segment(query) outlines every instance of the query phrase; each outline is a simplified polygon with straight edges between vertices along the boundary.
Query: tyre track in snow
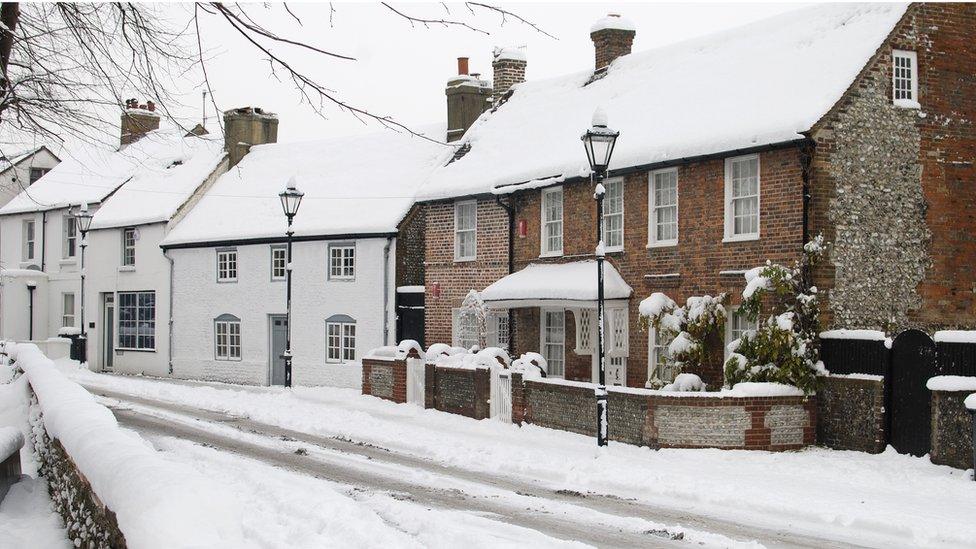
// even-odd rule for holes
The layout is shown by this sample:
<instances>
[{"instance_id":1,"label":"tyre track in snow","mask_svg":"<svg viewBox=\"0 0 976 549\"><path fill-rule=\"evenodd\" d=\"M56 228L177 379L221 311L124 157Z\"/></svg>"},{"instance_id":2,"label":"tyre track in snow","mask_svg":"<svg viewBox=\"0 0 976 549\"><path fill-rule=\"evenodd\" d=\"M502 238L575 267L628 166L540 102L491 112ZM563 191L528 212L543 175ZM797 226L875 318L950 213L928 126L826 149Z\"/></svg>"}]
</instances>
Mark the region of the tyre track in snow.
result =
<instances>
[{"instance_id":1,"label":"tyre track in snow","mask_svg":"<svg viewBox=\"0 0 976 549\"><path fill-rule=\"evenodd\" d=\"M390 478L389 474L364 472L363 458L377 467L394 466L426 471L447 478L480 485L525 497L527 502L538 501L542 508L548 500L618 517L634 517L723 536L736 540L755 540L767 547L831 548L856 547L849 544L707 517L614 496L552 489L533 482L458 468L362 442L292 430L215 410L141 397L92 385L85 386L93 394L142 407L157 409L195 421L236 428L242 432L283 441L303 443L331 453L329 457L316 456L315 460L286 451L247 443L239 439L218 434L208 429L171 421L123 407L112 407L120 424L140 431L185 438L345 484L400 494L407 494L415 501L443 508L481 513L506 522L544 532L554 537L581 541L599 546L632 547L665 547L687 545L648 534L604 527L596 531L591 523L582 525L571 517L563 519L547 513L531 515L522 507L516 509L454 490L441 490L418 484ZM357 458L354 464L348 458Z\"/></svg>"}]
</instances>

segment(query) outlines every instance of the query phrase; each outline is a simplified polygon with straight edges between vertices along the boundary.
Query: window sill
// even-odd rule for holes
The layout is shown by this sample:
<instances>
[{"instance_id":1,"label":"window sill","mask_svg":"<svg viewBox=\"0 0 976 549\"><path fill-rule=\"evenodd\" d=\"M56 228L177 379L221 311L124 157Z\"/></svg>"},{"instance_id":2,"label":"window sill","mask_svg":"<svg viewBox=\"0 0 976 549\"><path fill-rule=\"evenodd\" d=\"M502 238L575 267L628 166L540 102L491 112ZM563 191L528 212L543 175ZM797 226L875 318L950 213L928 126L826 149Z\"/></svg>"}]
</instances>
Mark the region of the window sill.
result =
<instances>
[{"instance_id":1,"label":"window sill","mask_svg":"<svg viewBox=\"0 0 976 549\"><path fill-rule=\"evenodd\" d=\"M538 256L540 258L552 258L561 257L564 255L562 251L558 251L560 252L549 252L543 253Z\"/></svg>"},{"instance_id":2,"label":"window sill","mask_svg":"<svg viewBox=\"0 0 976 549\"><path fill-rule=\"evenodd\" d=\"M469 258L455 258L454 261L456 263L467 263L476 261L477 257L471 257Z\"/></svg>"},{"instance_id":3,"label":"window sill","mask_svg":"<svg viewBox=\"0 0 976 549\"><path fill-rule=\"evenodd\" d=\"M77 260L73 258L69 258L71 259L63 259L59 260L59 265L64 266L73 266L77 265Z\"/></svg>"},{"instance_id":4,"label":"window sill","mask_svg":"<svg viewBox=\"0 0 976 549\"><path fill-rule=\"evenodd\" d=\"M114 349L116 353L123 352L147 352L156 353L156 348L149 349L127 348L117 347Z\"/></svg>"},{"instance_id":5,"label":"window sill","mask_svg":"<svg viewBox=\"0 0 976 549\"><path fill-rule=\"evenodd\" d=\"M612 248L606 247L604 251L607 254L621 253L625 251L623 247L616 247Z\"/></svg>"},{"instance_id":6,"label":"window sill","mask_svg":"<svg viewBox=\"0 0 976 549\"><path fill-rule=\"evenodd\" d=\"M237 279L218 279L216 282L219 284L232 283L237 283Z\"/></svg>"},{"instance_id":7,"label":"window sill","mask_svg":"<svg viewBox=\"0 0 976 549\"><path fill-rule=\"evenodd\" d=\"M918 101L905 99L893 99L893 105L898 108L911 109L921 109L921 105Z\"/></svg>"},{"instance_id":8,"label":"window sill","mask_svg":"<svg viewBox=\"0 0 976 549\"><path fill-rule=\"evenodd\" d=\"M134 265L124 265L118 267L118 272L135 272L136 269Z\"/></svg>"},{"instance_id":9,"label":"window sill","mask_svg":"<svg viewBox=\"0 0 976 549\"><path fill-rule=\"evenodd\" d=\"M243 360L240 358L216 358L213 360L217 361L222 362L240 362Z\"/></svg>"},{"instance_id":10,"label":"window sill","mask_svg":"<svg viewBox=\"0 0 976 549\"><path fill-rule=\"evenodd\" d=\"M675 240L673 241L667 241L651 242L646 245L646 249L662 248L666 248L677 247L679 241Z\"/></svg>"},{"instance_id":11,"label":"window sill","mask_svg":"<svg viewBox=\"0 0 976 549\"><path fill-rule=\"evenodd\" d=\"M355 277L329 277L328 280L332 282L355 282Z\"/></svg>"},{"instance_id":12,"label":"window sill","mask_svg":"<svg viewBox=\"0 0 976 549\"><path fill-rule=\"evenodd\" d=\"M744 242L760 240L760 236L757 234L753 235L727 236L721 242L725 243Z\"/></svg>"},{"instance_id":13,"label":"window sill","mask_svg":"<svg viewBox=\"0 0 976 549\"><path fill-rule=\"evenodd\" d=\"M280 278L271 278L270 281L273 282L284 282L286 281L286 277L282 277Z\"/></svg>"}]
</instances>

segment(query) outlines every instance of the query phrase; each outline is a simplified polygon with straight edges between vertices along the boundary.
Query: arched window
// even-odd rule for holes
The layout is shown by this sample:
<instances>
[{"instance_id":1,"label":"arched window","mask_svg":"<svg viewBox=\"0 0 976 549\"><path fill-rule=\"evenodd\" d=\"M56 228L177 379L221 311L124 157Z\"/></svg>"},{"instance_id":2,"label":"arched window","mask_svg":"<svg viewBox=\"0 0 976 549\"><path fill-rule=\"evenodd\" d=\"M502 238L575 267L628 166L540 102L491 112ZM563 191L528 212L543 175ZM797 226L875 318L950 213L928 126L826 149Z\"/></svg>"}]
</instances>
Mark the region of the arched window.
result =
<instances>
[{"instance_id":1,"label":"arched window","mask_svg":"<svg viewBox=\"0 0 976 549\"><path fill-rule=\"evenodd\" d=\"M326 337L327 349L326 362L337 363L355 360L356 330L356 320L349 316L344 314L335 314L326 319Z\"/></svg>"},{"instance_id":2,"label":"arched window","mask_svg":"<svg viewBox=\"0 0 976 549\"><path fill-rule=\"evenodd\" d=\"M222 314L214 319L215 349L215 358L218 360L241 360L241 325L239 317L229 314Z\"/></svg>"}]
</instances>

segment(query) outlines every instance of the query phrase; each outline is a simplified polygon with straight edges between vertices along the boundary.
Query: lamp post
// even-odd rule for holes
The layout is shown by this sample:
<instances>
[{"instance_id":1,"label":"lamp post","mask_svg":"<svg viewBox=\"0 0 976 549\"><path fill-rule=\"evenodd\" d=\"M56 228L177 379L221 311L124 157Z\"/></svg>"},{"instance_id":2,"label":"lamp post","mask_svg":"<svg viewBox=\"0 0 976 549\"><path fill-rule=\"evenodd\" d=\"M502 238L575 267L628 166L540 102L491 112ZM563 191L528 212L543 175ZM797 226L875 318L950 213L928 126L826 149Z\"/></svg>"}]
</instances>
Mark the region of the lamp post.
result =
<instances>
[{"instance_id":1,"label":"lamp post","mask_svg":"<svg viewBox=\"0 0 976 549\"><path fill-rule=\"evenodd\" d=\"M607 127L607 117L602 108L597 108L593 115L592 126L581 136L595 183L594 197L597 205L597 245L596 249L598 292L597 302L598 308L598 386L596 390L597 412L597 446L606 446L608 430L606 377L604 297L604 273L605 245L603 239L603 205L605 190L603 183L617 137L619 133Z\"/></svg>"},{"instance_id":2,"label":"lamp post","mask_svg":"<svg viewBox=\"0 0 976 549\"><path fill-rule=\"evenodd\" d=\"M36 288L37 284L34 280L28 280L26 283L26 287L28 291L29 295L29 330L28 341L33 341L33 310L34 292Z\"/></svg>"},{"instance_id":3,"label":"lamp post","mask_svg":"<svg viewBox=\"0 0 976 549\"><path fill-rule=\"evenodd\" d=\"M297 189L294 175L289 180L286 189L279 194L283 210L287 218L287 233L286 286L286 348L283 355L285 362L285 387L291 387L292 383L291 322L291 298L292 276L292 239L293 235L292 224L301 202L304 193Z\"/></svg>"},{"instance_id":4,"label":"lamp post","mask_svg":"<svg viewBox=\"0 0 976 549\"><path fill-rule=\"evenodd\" d=\"M92 220L92 214L89 210L87 203L82 203L75 215L76 225L81 238L80 245L80 278L81 284L80 297L81 301L80 314L80 331L79 340L81 340L81 360L87 363L87 347L86 336L85 313L85 251L87 246L86 235L90 228Z\"/></svg>"}]
</instances>

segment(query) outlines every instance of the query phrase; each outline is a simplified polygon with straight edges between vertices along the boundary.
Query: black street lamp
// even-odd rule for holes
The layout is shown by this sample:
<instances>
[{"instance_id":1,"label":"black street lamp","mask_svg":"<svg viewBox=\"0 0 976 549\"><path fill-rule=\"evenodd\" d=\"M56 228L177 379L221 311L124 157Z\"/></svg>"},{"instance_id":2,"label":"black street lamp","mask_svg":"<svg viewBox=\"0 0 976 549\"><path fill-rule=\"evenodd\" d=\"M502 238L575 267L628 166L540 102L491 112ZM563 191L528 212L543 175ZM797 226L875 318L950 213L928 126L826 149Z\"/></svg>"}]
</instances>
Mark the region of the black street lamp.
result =
<instances>
[{"instance_id":1,"label":"black street lamp","mask_svg":"<svg viewBox=\"0 0 976 549\"><path fill-rule=\"evenodd\" d=\"M292 276L292 239L293 235L292 224L301 202L304 193L297 190L294 175L289 181L285 190L279 194L283 210L287 218L288 227L287 231L286 288L286 348L282 356L285 360L285 387L291 387L292 381L291 321L291 298Z\"/></svg>"},{"instance_id":2,"label":"black street lamp","mask_svg":"<svg viewBox=\"0 0 976 549\"><path fill-rule=\"evenodd\" d=\"M87 363L87 345L84 341L86 337L85 314L85 252L87 245L86 237L87 233L90 229L93 215L89 210L87 203L82 203L75 215L76 225L81 238L80 245L81 252L80 263L80 272L81 288L80 297L81 301L80 314L80 332L79 339L83 341L81 345L82 349L82 361Z\"/></svg>"},{"instance_id":3,"label":"black street lamp","mask_svg":"<svg viewBox=\"0 0 976 549\"><path fill-rule=\"evenodd\" d=\"M581 136L596 185L594 195L597 205L597 245L595 253L597 259L598 279L598 357L599 371L598 386L596 390L597 412L597 438L598 446L607 446L608 430L605 350L604 285L604 270L605 248L603 237L603 204L605 189L603 183L617 137L619 133L607 127L607 117L602 108L597 108L593 115L592 126Z\"/></svg>"}]
</instances>

